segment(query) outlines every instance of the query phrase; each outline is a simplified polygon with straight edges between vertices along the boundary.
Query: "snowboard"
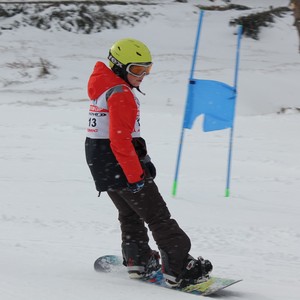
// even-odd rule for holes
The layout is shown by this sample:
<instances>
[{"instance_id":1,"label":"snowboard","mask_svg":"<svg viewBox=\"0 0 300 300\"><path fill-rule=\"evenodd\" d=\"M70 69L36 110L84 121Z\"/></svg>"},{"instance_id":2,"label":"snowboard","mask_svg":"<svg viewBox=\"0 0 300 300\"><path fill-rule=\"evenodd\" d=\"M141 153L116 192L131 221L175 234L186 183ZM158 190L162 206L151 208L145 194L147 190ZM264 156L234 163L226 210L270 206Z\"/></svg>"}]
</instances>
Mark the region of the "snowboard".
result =
<instances>
[{"instance_id":1,"label":"snowboard","mask_svg":"<svg viewBox=\"0 0 300 300\"><path fill-rule=\"evenodd\" d=\"M242 281L242 279L232 279L216 277L210 277L207 281L197 284L188 286L183 288L172 288L172 290L179 291L200 296L200 295L205 296L211 295L236 283ZM107 273L120 271L123 265L123 261L122 257L114 255L105 255L100 257L95 261L94 265L94 269L98 272L102 272ZM171 288L166 285L161 270L156 271L150 277L137 279L143 282L171 289Z\"/></svg>"}]
</instances>

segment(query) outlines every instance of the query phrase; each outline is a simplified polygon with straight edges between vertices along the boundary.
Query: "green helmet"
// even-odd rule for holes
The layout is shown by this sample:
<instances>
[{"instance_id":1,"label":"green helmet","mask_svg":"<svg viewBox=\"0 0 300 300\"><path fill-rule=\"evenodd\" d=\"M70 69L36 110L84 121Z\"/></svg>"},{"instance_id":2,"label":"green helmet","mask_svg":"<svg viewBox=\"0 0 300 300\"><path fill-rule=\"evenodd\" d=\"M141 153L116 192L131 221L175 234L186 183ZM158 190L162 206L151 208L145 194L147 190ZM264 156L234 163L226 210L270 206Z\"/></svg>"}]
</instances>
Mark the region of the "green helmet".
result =
<instances>
[{"instance_id":1,"label":"green helmet","mask_svg":"<svg viewBox=\"0 0 300 300\"><path fill-rule=\"evenodd\" d=\"M111 68L115 65L121 68L123 68L130 63L151 63L152 61L151 53L145 44L137 40L129 38L119 40L113 44L109 51L109 55L108 57L109 61L109 65Z\"/></svg>"}]
</instances>

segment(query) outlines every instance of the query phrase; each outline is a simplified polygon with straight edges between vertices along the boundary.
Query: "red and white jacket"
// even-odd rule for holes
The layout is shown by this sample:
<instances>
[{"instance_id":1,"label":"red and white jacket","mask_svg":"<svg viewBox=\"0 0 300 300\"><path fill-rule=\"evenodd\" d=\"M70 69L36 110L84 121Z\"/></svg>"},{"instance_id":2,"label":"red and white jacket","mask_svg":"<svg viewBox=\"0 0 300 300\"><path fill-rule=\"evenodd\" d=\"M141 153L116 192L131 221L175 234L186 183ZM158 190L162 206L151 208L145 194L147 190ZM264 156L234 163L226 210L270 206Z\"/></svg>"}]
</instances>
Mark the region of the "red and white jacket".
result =
<instances>
[{"instance_id":1,"label":"red and white jacket","mask_svg":"<svg viewBox=\"0 0 300 300\"><path fill-rule=\"evenodd\" d=\"M121 167L128 182L133 183L141 180L144 173L140 161L140 157L133 141L140 138L140 106L139 101L128 84L118 76L102 62L97 62L91 75L88 82L88 94L90 99L89 114L87 133L87 138L100 145L109 139L110 147L118 163ZM94 170L94 174L100 173L105 177L103 170ZM88 155L101 156L101 153L91 153ZM101 166L105 167L105 161L102 160ZM146 149L143 150L143 156L146 155ZM100 181L106 178L99 178ZM139 146L142 143L138 142ZM95 163L94 169L97 164ZM110 176L115 174L109 174Z\"/></svg>"}]
</instances>

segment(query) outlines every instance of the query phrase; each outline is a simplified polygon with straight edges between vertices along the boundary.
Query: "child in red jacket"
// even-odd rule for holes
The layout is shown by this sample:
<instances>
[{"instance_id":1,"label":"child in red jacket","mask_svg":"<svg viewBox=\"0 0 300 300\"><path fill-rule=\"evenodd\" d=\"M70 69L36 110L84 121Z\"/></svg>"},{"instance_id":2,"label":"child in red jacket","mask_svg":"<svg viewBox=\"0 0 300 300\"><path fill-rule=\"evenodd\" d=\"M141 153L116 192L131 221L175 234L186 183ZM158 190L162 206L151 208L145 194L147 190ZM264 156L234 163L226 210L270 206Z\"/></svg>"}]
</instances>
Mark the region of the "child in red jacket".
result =
<instances>
[{"instance_id":1,"label":"child in red jacket","mask_svg":"<svg viewBox=\"0 0 300 300\"><path fill-rule=\"evenodd\" d=\"M148 273L160 267L158 253L150 249L146 222L159 248L162 258L162 268L166 282L172 287L183 286L196 283L209 277L212 266L210 262L201 258L195 259L189 255L191 244L190 239L171 216L165 202L160 194L154 181L156 170L148 154L145 141L140 135L140 104L132 89L140 91L139 87L146 75L150 73L152 65L152 59L149 49L140 41L133 39L122 39L113 44L109 52L109 68L103 62L97 62L88 83L88 92L90 99L89 120L85 145L87 162L99 193L106 191L118 210L122 234L122 252L125 264L131 278L147 276Z\"/></svg>"}]
</instances>

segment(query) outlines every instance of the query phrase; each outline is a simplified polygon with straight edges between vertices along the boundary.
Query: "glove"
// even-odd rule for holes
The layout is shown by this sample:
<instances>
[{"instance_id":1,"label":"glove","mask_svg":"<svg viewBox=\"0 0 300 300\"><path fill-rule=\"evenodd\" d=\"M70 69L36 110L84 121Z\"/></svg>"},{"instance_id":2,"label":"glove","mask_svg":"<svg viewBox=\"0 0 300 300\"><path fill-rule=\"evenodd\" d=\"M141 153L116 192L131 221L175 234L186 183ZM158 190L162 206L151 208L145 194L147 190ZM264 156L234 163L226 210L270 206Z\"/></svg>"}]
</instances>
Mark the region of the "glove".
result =
<instances>
[{"instance_id":1,"label":"glove","mask_svg":"<svg viewBox=\"0 0 300 300\"><path fill-rule=\"evenodd\" d=\"M140 192L144 186L144 179L143 179L139 181L134 183L127 183L127 187L128 191L129 191L135 194L136 193Z\"/></svg>"},{"instance_id":2,"label":"glove","mask_svg":"<svg viewBox=\"0 0 300 300\"><path fill-rule=\"evenodd\" d=\"M150 174L153 179L156 177L156 169L154 165L150 160L149 162L145 163L145 165L148 170Z\"/></svg>"},{"instance_id":3,"label":"glove","mask_svg":"<svg viewBox=\"0 0 300 300\"><path fill-rule=\"evenodd\" d=\"M147 154L142 161L145 167L146 167L150 174L153 179L156 177L156 169L154 165L151 161L151 159L149 155Z\"/></svg>"}]
</instances>

